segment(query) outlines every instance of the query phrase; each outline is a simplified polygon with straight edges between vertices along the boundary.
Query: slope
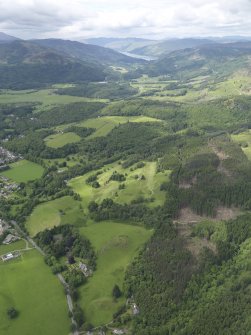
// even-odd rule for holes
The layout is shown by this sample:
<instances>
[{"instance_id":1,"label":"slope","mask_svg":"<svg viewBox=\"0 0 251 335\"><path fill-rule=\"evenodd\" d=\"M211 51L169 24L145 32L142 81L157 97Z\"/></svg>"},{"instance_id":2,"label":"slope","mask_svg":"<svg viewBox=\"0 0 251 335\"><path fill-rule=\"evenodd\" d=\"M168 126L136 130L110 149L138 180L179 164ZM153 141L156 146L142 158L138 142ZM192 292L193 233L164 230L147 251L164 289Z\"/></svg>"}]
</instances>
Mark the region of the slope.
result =
<instances>
[{"instance_id":1,"label":"slope","mask_svg":"<svg viewBox=\"0 0 251 335\"><path fill-rule=\"evenodd\" d=\"M0 88L31 88L43 86L49 84L57 83L95 81L101 81L105 79L104 66L88 61L82 61L48 48L43 47L31 42L23 41L13 41L15 42L2 44L0 50Z\"/></svg>"},{"instance_id":2,"label":"slope","mask_svg":"<svg viewBox=\"0 0 251 335\"><path fill-rule=\"evenodd\" d=\"M48 47L57 51L57 52L64 53L74 58L79 59L83 61L87 61L96 62L108 65L131 64L137 62L141 62L131 57L126 56L116 51L100 46L82 43L74 41L57 39L45 39L43 40L34 40L33 43L41 46Z\"/></svg>"}]
</instances>

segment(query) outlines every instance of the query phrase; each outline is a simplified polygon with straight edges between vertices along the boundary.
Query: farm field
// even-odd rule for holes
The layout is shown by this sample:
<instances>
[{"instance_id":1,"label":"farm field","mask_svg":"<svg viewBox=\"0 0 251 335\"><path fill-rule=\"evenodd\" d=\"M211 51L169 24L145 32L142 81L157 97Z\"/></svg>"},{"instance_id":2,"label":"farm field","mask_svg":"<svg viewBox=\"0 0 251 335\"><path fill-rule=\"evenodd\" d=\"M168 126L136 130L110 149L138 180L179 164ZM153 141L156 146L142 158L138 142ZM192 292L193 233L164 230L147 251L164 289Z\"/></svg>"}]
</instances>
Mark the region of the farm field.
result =
<instances>
[{"instance_id":1,"label":"farm field","mask_svg":"<svg viewBox=\"0 0 251 335\"><path fill-rule=\"evenodd\" d=\"M63 335L67 335L70 328L70 323L68 318L66 301L63 289L55 276L54 277L49 268L45 264L42 257L34 250L23 253L21 258L6 263L0 262L0 275L1 279L0 292L0 334L9 335L53 335L58 334ZM13 307L19 312L19 316L15 319L11 320L7 318L7 308Z\"/></svg>"},{"instance_id":2,"label":"farm field","mask_svg":"<svg viewBox=\"0 0 251 335\"><path fill-rule=\"evenodd\" d=\"M243 132L236 135L231 135L231 138L236 142L241 145L241 147L243 151L246 155L249 160L251 160L251 130L249 130L244 132Z\"/></svg>"},{"instance_id":3,"label":"farm field","mask_svg":"<svg viewBox=\"0 0 251 335\"><path fill-rule=\"evenodd\" d=\"M84 311L87 321L96 326L111 322L113 313L117 311L118 307L125 302L125 297L120 298L118 301L114 301L112 294L112 289L116 283L122 290L123 281L126 268L137 254L139 250L150 237L153 231L138 226L108 221L97 223L89 222L87 226L80 229L81 234L89 238L98 253L97 268L93 275L88 281L88 283L80 288L81 299L80 303Z\"/></svg>"},{"instance_id":4,"label":"farm field","mask_svg":"<svg viewBox=\"0 0 251 335\"><path fill-rule=\"evenodd\" d=\"M160 190L160 185L164 182L169 180L170 171L156 173L157 166L157 162L147 162L144 167L130 171L130 169L123 169L121 165L117 164L109 165L103 169L103 173L98 175L98 181L101 187L97 188L93 188L92 186L86 184L86 179L95 173L95 170L83 176L71 180L69 184L76 193L80 194L83 204L87 204L91 201L101 202L104 198L110 198L119 203L128 203L141 197L153 200L148 204L151 206L163 205L165 198L165 193ZM107 184L107 182L114 171L126 175L127 173L126 180L122 183L125 184L125 189L119 189L120 182L110 180ZM143 175L146 179L140 179Z\"/></svg>"},{"instance_id":5,"label":"farm field","mask_svg":"<svg viewBox=\"0 0 251 335\"><path fill-rule=\"evenodd\" d=\"M41 178L42 175L44 170L43 167L35 163L26 160L22 160L14 163L10 164L10 169L1 173L1 175L2 175L16 182L26 182L37 179Z\"/></svg>"},{"instance_id":6,"label":"farm field","mask_svg":"<svg viewBox=\"0 0 251 335\"><path fill-rule=\"evenodd\" d=\"M28 218L26 222L26 227L28 231L31 236L35 236L39 232L48 229L52 228L61 224L80 224L84 219L84 215L79 207L80 203L74 200L69 196L67 196L58 199L43 203L39 205L34 209L32 213Z\"/></svg>"},{"instance_id":7,"label":"farm field","mask_svg":"<svg viewBox=\"0 0 251 335\"><path fill-rule=\"evenodd\" d=\"M65 133L61 133L50 135L44 139L45 142L48 147L54 148L58 148L62 147L67 144L79 142L81 138L76 134L72 132L69 132Z\"/></svg>"},{"instance_id":8,"label":"farm field","mask_svg":"<svg viewBox=\"0 0 251 335\"><path fill-rule=\"evenodd\" d=\"M37 111L43 110L50 106L55 105L61 105L68 104L76 102L103 101L108 101L106 100L88 98L78 97L63 95L58 95L54 93L54 89L43 89L41 90L23 90L21 91L3 90L0 93L0 104L15 103L35 103L37 102L41 104L37 106Z\"/></svg>"},{"instance_id":9,"label":"farm field","mask_svg":"<svg viewBox=\"0 0 251 335\"><path fill-rule=\"evenodd\" d=\"M93 119L89 119L82 122L69 124L56 127L56 130L61 131L70 126L71 125L82 127L91 128L93 128L97 130L87 138L93 138L98 137L105 136L113 129L117 126L128 122L134 122L138 123L143 122L161 122L161 120L155 118L144 116L133 116L129 117L119 116L101 116L101 117Z\"/></svg>"}]
</instances>

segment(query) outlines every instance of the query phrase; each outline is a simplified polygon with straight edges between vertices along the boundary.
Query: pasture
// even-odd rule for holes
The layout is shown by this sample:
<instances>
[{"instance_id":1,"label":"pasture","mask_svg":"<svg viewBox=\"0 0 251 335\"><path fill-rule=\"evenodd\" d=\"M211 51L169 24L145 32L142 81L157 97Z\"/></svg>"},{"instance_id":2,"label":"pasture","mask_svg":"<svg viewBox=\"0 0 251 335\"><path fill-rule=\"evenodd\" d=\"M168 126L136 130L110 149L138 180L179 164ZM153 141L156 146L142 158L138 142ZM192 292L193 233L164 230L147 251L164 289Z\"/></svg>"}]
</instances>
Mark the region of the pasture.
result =
<instances>
[{"instance_id":1,"label":"pasture","mask_svg":"<svg viewBox=\"0 0 251 335\"><path fill-rule=\"evenodd\" d=\"M32 213L28 218L26 222L26 228L31 236L35 236L39 232L48 229L52 228L61 224L73 224L77 225L84 221L84 214L80 207L80 203L74 200L71 196L66 196L61 198L40 204L34 209Z\"/></svg>"},{"instance_id":2,"label":"pasture","mask_svg":"<svg viewBox=\"0 0 251 335\"><path fill-rule=\"evenodd\" d=\"M58 148L62 147L67 144L79 142L81 138L76 134L72 132L69 132L65 133L59 133L50 135L44 139L45 142L48 147L54 148Z\"/></svg>"},{"instance_id":3,"label":"pasture","mask_svg":"<svg viewBox=\"0 0 251 335\"><path fill-rule=\"evenodd\" d=\"M63 95L58 95L54 93L55 89L43 89L41 90L23 90L19 91L9 90L2 90L0 93L0 104L17 103L41 103L37 107L37 111L41 111L52 106L57 105L61 105L73 103L78 102L101 101L100 99L96 99L79 97ZM106 102L107 100L101 100Z\"/></svg>"},{"instance_id":4,"label":"pasture","mask_svg":"<svg viewBox=\"0 0 251 335\"><path fill-rule=\"evenodd\" d=\"M0 174L14 181L19 183L24 182L26 182L41 178L42 175L44 171L43 167L35 163L25 160L21 160L14 163L10 164L10 169L3 172Z\"/></svg>"},{"instance_id":5,"label":"pasture","mask_svg":"<svg viewBox=\"0 0 251 335\"><path fill-rule=\"evenodd\" d=\"M101 117L86 120L78 123L74 123L66 125L64 125L56 127L56 131L61 131L70 126L71 125L82 127L91 128L93 128L97 130L87 138L93 138L98 137L105 136L113 130L116 126L129 122L137 122L135 123L144 122L161 122L161 120L155 118L144 116L133 116L129 117L119 116L99 116Z\"/></svg>"},{"instance_id":6,"label":"pasture","mask_svg":"<svg viewBox=\"0 0 251 335\"><path fill-rule=\"evenodd\" d=\"M90 222L87 226L80 229L81 234L89 238L96 250L98 255L97 265L97 269L85 285L80 288L80 302L81 306L84 310L86 320L96 326L111 322L113 314L117 311L118 307L125 302L125 297L120 298L118 301L114 301L112 294L113 285L118 284L122 290L125 270L144 244L150 237L153 231L142 227L108 221L97 223Z\"/></svg>"},{"instance_id":7,"label":"pasture","mask_svg":"<svg viewBox=\"0 0 251 335\"><path fill-rule=\"evenodd\" d=\"M34 250L22 253L22 257L7 263L0 262L0 276L1 280L0 291L0 334L9 335L54 335L56 334L65 335L69 334L70 323L64 291L55 275L53 275L41 256ZM13 307L20 313L16 319L10 320L7 315L7 309Z\"/></svg>"}]
</instances>

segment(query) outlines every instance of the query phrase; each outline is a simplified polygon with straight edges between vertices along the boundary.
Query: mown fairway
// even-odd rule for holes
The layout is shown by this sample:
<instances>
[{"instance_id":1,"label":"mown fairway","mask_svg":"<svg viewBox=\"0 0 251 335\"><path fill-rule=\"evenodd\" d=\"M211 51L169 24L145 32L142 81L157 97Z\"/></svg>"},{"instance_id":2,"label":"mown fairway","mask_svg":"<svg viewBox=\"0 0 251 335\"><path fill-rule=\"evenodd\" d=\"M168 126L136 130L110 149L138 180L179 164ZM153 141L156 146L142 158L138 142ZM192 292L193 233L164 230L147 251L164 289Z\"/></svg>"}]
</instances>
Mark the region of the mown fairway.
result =
<instances>
[{"instance_id":1,"label":"mown fairway","mask_svg":"<svg viewBox=\"0 0 251 335\"><path fill-rule=\"evenodd\" d=\"M0 174L14 181L19 182L25 182L33 180L38 179L42 176L44 170L43 167L35 163L26 160L22 160L9 165L12 168Z\"/></svg>"},{"instance_id":2,"label":"mown fairway","mask_svg":"<svg viewBox=\"0 0 251 335\"><path fill-rule=\"evenodd\" d=\"M0 335L57 335L55 334L65 335L69 333L70 325L69 319L67 313L67 309L66 300L63 289L55 276L54 277L49 268L45 264L42 257L34 250L23 253L22 258L5 263L0 260L0 276L1 280L0 291ZM19 313L18 318L11 320L7 318L7 308L14 307Z\"/></svg>"},{"instance_id":3,"label":"mown fairway","mask_svg":"<svg viewBox=\"0 0 251 335\"><path fill-rule=\"evenodd\" d=\"M62 133L54 134L49 136L44 139L46 143L47 146L53 148L57 148L62 147L67 144L79 142L81 138L76 134L72 132L68 132L66 133Z\"/></svg>"},{"instance_id":4,"label":"mown fairway","mask_svg":"<svg viewBox=\"0 0 251 335\"><path fill-rule=\"evenodd\" d=\"M58 226L60 224L78 224L82 221L84 216L79 207L79 202L73 200L70 196L66 196L49 202L46 202L37 206L29 217L26 223L26 227L28 231L31 236L35 236L38 232Z\"/></svg>"},{"instance_id":5,"label":"mown fairway","mask_svg":"<svg viewBox=\"0 0 251 335\"><path fill-rule=\"evenodd\" d=\"M125 302L125 297L120 298L118 301L114 301L112 294L113 285L117 284L122 288L125 271L127 267L143 245L151 237L152 231L142 227L107 221L99 223L90 223L85 227L80 229L81 233L89 238L98 253L97 269L86 285L82 286L80 290L81 298L81 304L88 322L90 322L95 326L107 323L112 320L112 315L117 311L118 307Z\"/></svg>"},{"instance_id":6,"label":"mown fairway","mask_svg":"<svg viewBox=\"0 0 251 335\"><path fill-rule=\"evenodd\" d=\"M74 191L80 194L84 205L88 203L92 200L99 202L106 198L111 198L115 201L121 203L130 203L131 201L142 197L146 199L151 199L150 206L162 205L165 199L165 193L160 190L160 185L164 182L169 180L170 171L161 172L157 173L156 170L157 166L156 162L147 162L144 167L131 171L130 168L124 169L118 164L113 164L104 168L102 174L98 175L98 181L101 187L99 188L94 188L86 184L86 179L95 173L94 171L83 176L75 178L70 182L70 186L74 189ZM118 173L127 174L126 179L127 180L122 183L125 184L125 189L119 189L120 183L116 181L108 181L114 171L117 171ZM140 179L143 175L145 179Z\"/></svg>"}]
</instances>

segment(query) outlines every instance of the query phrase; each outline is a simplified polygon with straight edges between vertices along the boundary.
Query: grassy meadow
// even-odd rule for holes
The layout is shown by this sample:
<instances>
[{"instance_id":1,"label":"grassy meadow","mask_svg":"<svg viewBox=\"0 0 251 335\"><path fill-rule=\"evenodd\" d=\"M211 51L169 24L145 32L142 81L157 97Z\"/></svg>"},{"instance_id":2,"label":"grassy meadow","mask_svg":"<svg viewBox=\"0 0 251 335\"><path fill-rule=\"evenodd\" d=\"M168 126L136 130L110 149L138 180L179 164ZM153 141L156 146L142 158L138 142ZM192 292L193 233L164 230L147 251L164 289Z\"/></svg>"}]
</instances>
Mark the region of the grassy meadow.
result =
<instances>
[{"instance_id":1,"label":"grassy meadow","mask_svg":"<svg viewBox=\"0 0 251 335\"><path fill-rule=\"evenodd\" d=\"M81 138L76 134L72 132L68 132L66 133L59 133L51 135L50 135L44 139L45 142L48 147L54 148L58 148L62 147L67 144L79 142Z\"/></svg>"},{"instance_id":2,"label":"grassy meadow","mask_svg":"<svg viewBox=\"0 0 251 335\"><path fill-rule=\"evenodd\" d=\"M0 93L0 104L17 103L41 103L37 107L37 111L41 111L51 107L51 106L68 104L77 102L102 101L107 101L107 100L79 97L65 95L61 95L55 94L55 89L44 89L40 90L23 90L19 91L7 90L2 90Z\"/></svg>"},{"instance_id":3,"label":"grassy meadow","mask_svg":"<svg viewBox=\"0 0 251 335\"><path fill-rule=\"evenodd\" d=\"M21 160L14 163L10 164L10 169L3 172L0 174L16 182L26 182L37 179L41 178L42 175L44 171L43 167L35 163L25 160Z\"/></svg>"},{"instance_id":4,"label":"grassy meadow","mask_svg":"<svg viewBox=\"0 0 251 335\"><path fill-rule=\"evenodd\" d=\"M80 203L74 200L69 196L58 198L58 199L43 203L39 205L34 209L32 213L28 218L26 222L26 228L31 236L35 236L39 232L48 229L52 228L61 224L73 224L77 225L84 221L84 215L80 207Z\"/></svg>"},{"instance_id":5,"label":"grassy meadow","mask_svg":"<svg viewBox=\"0 0 251 335\"><path fill-rule=\"evenodd\" d=\"M139 250L150 237L153 232L142 227L108 221L104 222L96 223L89 222L87 226L80 229L81 233L89 238L98 253L97 268L93 275L88 281L88 283L80 288L80 292L81 298L80 303L84 311L87 321L96 326L111 322L113 313L117 311L118 307L125 302L125 297L121 297L118 301L114 301L112 294L113 285L118 284L122 290L125 271L132 260L137 254Z\"/></svg>"},{"instance_id":6,"label":"grassy meadow","mask_svg":"<svg viewBox=\"0 0 251 335\"><path fill-rule=\"evenodd\" d=\"M57 278L51 272L44 262L43 258L39 255L37 251L33 250L27 252L23 252L21 258L6 263L0 262L0 276L1 280L0 291L0 334L5 335L54 335L56 334L65 335L69 334L70 324L64 292ZM7 309L13 307L20 313L16 319L10 320L7 315Z\"/></svg>"},{"instance_id":7,"label":"grassy meadow","mask_svg":"<svg viewBox=\"0 0 251 335\"><path fill-rule=\"evenodd\" d=\"M161 122L161 120L155 118L144 116L132 116L128 117L122 116L101 116L97 118L93 118L77 123L73 123L65 125L61 125L55 128L58 131L62 131L68 127L73 125L76 126L96 129L96 131L87 138L93 138L98 137L105 136L117 126L128 122L137 122L135 123L144 122Z\"/></svg>"}]
</instances>

